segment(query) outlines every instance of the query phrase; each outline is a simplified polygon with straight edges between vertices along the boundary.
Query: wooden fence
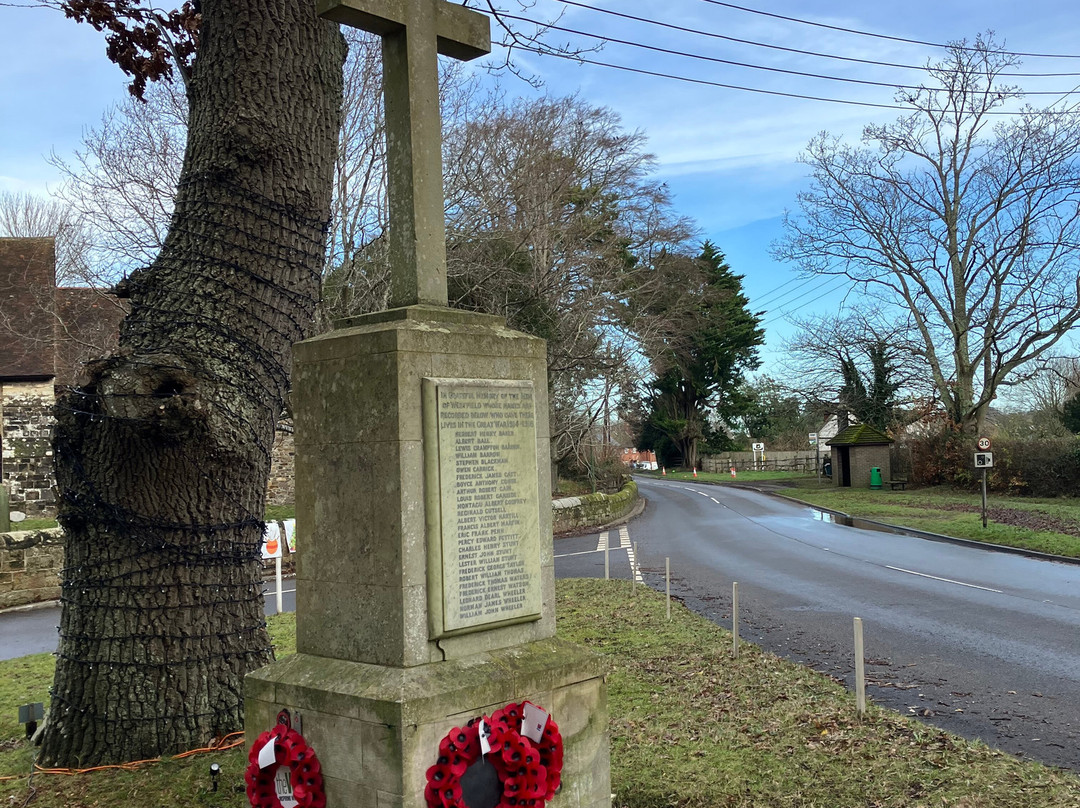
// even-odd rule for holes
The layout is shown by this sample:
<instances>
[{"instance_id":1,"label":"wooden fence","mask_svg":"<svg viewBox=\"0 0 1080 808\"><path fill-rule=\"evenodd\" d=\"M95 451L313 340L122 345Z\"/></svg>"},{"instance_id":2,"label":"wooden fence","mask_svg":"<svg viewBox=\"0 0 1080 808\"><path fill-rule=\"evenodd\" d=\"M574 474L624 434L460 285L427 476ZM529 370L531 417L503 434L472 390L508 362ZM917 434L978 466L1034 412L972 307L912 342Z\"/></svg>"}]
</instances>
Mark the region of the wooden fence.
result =
<instances>
[{"instance_id":1,"label":"wooden fence","mask_svg":"<svg viewBox=\"0 0 1080 808\"><path fill-rule=\"evenodd\" d=\"M734 466L738 471L753 470L774 470L800 472L810 474L815 473L817 463L824 459L829 453L827 447L822 447L820 460L814 451L803 450L797 451L765 451L763 460L760 456L756 460L754 452L732 452L719 455L706 456L701 459L702 471L716 473L726 473Z\"/></svg>"}]
</instances>

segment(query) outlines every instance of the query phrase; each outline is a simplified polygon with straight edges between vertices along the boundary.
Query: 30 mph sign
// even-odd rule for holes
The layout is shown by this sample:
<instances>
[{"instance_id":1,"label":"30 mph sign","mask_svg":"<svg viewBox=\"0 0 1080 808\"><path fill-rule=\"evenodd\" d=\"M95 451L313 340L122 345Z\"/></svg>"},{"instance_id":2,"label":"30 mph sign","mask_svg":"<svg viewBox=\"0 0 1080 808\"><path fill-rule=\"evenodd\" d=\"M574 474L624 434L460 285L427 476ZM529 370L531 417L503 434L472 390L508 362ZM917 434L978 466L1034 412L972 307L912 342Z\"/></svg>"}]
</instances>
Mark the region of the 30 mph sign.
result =
<instances>
[{"instance_id":1,"label":"30 mph sign","mask_svg":"<svg viewBox=\"0 0 1080 808\"><path fill-rule=\"evenodd\" d=\"M977 447L980 451L985 452L991 450L991 440L987 437L979 437L977 443Z\"/></svg>"}]
</instances>

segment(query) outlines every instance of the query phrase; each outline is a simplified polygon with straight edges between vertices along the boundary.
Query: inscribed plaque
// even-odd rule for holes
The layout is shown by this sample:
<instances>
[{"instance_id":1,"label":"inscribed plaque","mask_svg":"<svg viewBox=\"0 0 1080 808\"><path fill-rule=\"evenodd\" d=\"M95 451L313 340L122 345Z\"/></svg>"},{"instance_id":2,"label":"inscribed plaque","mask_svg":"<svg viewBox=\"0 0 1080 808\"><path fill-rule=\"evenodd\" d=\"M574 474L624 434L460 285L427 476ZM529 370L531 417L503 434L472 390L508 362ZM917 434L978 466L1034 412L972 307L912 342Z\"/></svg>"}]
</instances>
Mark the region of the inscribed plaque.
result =
<instances>
[{"instance_id":1,"label":"inscribed plaque","mask_svg":"<svg viewBox=\"0 0 1080 808\"><path fill-rule=\"evenodd\" d=\"M427 438L437 445L437 461L428 453L428 481L435 483L437 498L428 497L429 508L437 507L439 515L434 524L438 536L432 547L441 577L429 576L429 584L440 597L433 600L436 634L446 634L539 618L541 612L539 524L534 395L532 381L424 379Z\"/></svg>"}]
</instances>

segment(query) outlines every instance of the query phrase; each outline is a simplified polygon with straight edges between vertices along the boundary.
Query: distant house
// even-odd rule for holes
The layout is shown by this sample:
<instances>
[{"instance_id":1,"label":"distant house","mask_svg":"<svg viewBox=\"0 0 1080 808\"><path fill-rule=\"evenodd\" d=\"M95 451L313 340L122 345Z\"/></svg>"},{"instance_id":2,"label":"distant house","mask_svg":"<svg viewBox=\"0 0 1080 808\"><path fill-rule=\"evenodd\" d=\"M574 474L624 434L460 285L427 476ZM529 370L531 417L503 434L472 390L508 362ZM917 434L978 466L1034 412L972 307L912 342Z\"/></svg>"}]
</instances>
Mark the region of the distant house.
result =
<instances>
[{"instance_id":1,"label":"distant house","mask_svg":"<svg viewBox=\"0 0 1080 808\"><path fill-rule=\"evenodd\" d=\"M54 507L51 438L56 388L72 384L82 363L102 354L114 344L124 310L121 302L101 289L56 286L54 239L48 238L0 238L0 483L9 488L11 508L32 515L51 513Z\"/></svg>"},{"instance_id":2,"label":"distant house","mask_svg":"<svg viewBox=\"0 0 1080 808\"><path fill-rule=\"evenodd\" d=\"M53 409L59 390L76 382L82 364L114 349L126 304L104 289L56 286L55 245L53 238L0 238L0 483L9 489L10 509L32 516L54 515L55 507L52 448ZM294 502L294 452L291 422L279 422L271 452L271 471L266 501L275 505Z\"/></svg>"},{"instance_id":3,"label":"distant house","mask_svg":"<svg viewBox=\"0 0 1080 808\"><path fill-rule=\"evenodd\" d=\"M657 460L654 452L650 451L640 451L635 448L623 448L620 459L622 463L632 469L656 470L658 467Z\"/></svg>"}]
</instances>

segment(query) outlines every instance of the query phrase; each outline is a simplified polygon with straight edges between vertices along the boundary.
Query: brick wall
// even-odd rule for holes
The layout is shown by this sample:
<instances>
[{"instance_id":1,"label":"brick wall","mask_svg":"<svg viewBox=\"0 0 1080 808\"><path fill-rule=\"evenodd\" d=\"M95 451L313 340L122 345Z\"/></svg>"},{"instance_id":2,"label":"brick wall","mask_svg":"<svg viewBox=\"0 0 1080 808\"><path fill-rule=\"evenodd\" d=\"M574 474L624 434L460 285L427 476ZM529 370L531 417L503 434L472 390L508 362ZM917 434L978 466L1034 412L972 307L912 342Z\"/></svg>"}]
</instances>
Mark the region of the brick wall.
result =
<instances>
[{"instance_id":1,"label":"brick wall","mask_svg":"<svg viewBox=\"0 0 1080 808\"><path fill-rule=\"evenodd\" d=\"M869 488L871 481L871 468L880 467L883 483L891 478L890 446L886 445L871 446L855 446L849 447L850 457L850 474L851 488ZM841 482L840 464L837 451L833 451L833 477L834 485L839 486Z\"/></svg>"},{"instance_id":2,"label":"brick wall","mask_svg":"<svg viewBox=\"0 0 1080 808\"><path fill-rule=\"evenodd\" d=\"M51 410L54 400L54 389L51 382L7 382L0 385L0 479L10 490L10 508L34 517L54 514L54 507L51 432L53 420Z\"/></svg>"},{"instance_id":3,"label":"brick wall","mask_svg":"<svg viewBox=\"0 0 1080 808\"><path fill-rule=\"evenodd\" d=\"M59 574L63 564L63 537L61 529L0 533L0 609L59 598L60 594Z\"/></svg>"}]
</instances>

